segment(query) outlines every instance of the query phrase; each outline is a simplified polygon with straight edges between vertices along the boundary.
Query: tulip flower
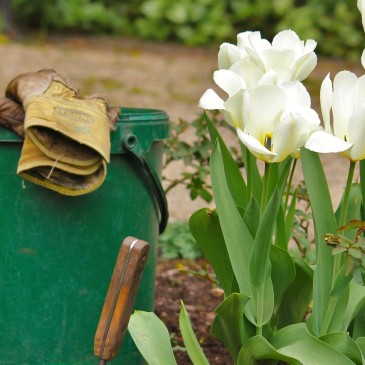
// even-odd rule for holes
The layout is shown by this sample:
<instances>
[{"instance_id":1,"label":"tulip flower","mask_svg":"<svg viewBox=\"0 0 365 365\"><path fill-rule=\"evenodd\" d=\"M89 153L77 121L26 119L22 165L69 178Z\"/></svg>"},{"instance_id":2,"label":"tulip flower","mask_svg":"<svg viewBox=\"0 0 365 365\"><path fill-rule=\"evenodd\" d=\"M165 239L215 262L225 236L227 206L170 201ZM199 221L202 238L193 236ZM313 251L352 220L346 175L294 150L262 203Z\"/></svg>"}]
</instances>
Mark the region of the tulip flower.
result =
<instances>
[{"instance_id":1,"label":"tulip flower","mask_svg":"<svg viewBox=\"0 0 365 365\"><path fill-rule=\"evenodd\" d=\"M220 69L230 69L244 77L252 73L264 75L268 72L274 72L278 83L282 83L297 80L302 81L310 74L316 65L317 59L314 50L317 43L313 40L302 41L294 31L286 30L277 34L271 43L265 39L262 39L260 32L251 32L249 31L238 34L237 39L237 46L226 43L222 45L218 54L218 65Z\"/></svg>"},{"instance_id":2,"label":"tulip flower","mask_svg":"<svg viewBox=\"0 0 365 365\"><path fill-rule=\"evenodd\" d=\"M318 115L310 106L310 97L304 86L298 80L280 86L267 84L248 89L239 89L224 102L220 97L211 90L206 92L200 100L200 106L206 109L219 109L224 111L226 121L236 128L239 139L257 158L266 162L281 162L289 155L297 156L299 148L304 146L311 133L318 129L320 122Z\"/></svg>"},{"instance_id":3,"label":"tulip flower","mask_svg":"<svg viewBox=\"0 0 365 365\"><path fill-rule=\"evenodd\" d=\"M327 134L335 136L327 144L321 143L315 145L309 142L309 148L317 152L327 152L326 149L333 149L340 143L347 142L349 148L341 153L353 162L365 159L365 143L364 145L365 133L365 75L358 78L354 73L347 71L341 71L336 75L333 84L328 73L321 86L320 98L323 120Z\"/></svg>"},{"instance_id":4,"label":"tulip flower","mask_svg":"<svg viewBox=\"0 0 365 365\"><path fill-rule=\"evenodd\" d=\"M362 16L362 22L364 30L365 30L365 0L358 0L357 2L357 6Z\"/></svg>"}]
</instances>

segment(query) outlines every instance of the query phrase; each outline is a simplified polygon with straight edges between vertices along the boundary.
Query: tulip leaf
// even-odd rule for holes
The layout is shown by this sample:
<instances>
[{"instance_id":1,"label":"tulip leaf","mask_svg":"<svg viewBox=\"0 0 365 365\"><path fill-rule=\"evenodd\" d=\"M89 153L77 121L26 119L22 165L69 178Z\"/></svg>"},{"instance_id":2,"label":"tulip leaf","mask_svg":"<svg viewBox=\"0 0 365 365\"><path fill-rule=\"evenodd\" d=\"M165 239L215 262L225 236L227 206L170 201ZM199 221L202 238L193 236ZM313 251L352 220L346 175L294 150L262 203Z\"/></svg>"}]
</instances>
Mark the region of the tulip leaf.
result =
<instances>
[{"instance_id":1,"label":"tulip leaf","mask_svg":"<svg viewBox=\"0 0 365 365\"><path fill-rule=\"evenodd\" d=\"M302 365L302 363L294 358L280 353L262 336L254 336L243 346L239 354L237 361L237 365L254 365L265 364L272 365L276 364L280 360L292 365ZM261 360L277 360L272 362Z\"/></svg>"},{"instance_id":2,"label":"tulip leaf","mask_svg":"<svg viewBox=\"0 0 365 365\"><path fill-rule=\"evenodd\" d=\"M255 335L255 328L252 323L249 322L244 315L244 306L249 299L241 294L234 293L225 299L223 303L215 310L217 314L212 324L211 330L211 334L217 338L223 343L230 353L231 356L235 363L239 352L241 348L248 339Z\"/></svg>"},{"instance_id":3,"label":"tulip leaf","mask_svg":"<svg viewBox=\"0 0 365 365\"><path fill-rule=\"evenodd\" d=\"M364 361L365 359L365 337L358 337L355 341L359 348L362 354Z\"/></svg>"},{"instance_id":4,"label":"tulip leaf","mask_svg":"<svg viewBox=\"0 0 365 365\"><path fill-rule=\"evenodd\" d=\"M361 317L365 311L365 287L359 285L353 281L350 282L349 298L345 313L342 318L342 326L341 331L347 331L349 327L351 322L356 318L359 313ZM365 325L360 331L359 333L353 336L355 338L361 336L365 336Z\"/></svg>"},{"instance_id":5,"label":"tulip leaf","mask_svg":"<svg viewBox=\"0 0 365 365\"><path fill-rule=\"evenodd\" d=\"M131 316L128 326L128 330L132 337L139 351L149 365L157 365L161 364L172 365L176 365L176 361L174 357L169 334L167 328L159 318L155 314L151 312L135 311Z\"/></svg>"},{"instance_id":6,"label":"tulip leaf","mask_svg":"<svg viewBox=\"0 0 365 365\"><path fill-rule=\"evenodd\" d=\"M333 264L334 260L329 247L325 244L323 236L328 233L335 233L337 228L337 223L335 217L326 179L321 162L317 154L302 147L301 151L302 157L302 167L307 189L309 195L313 216L315 223L316 247L316 260L317 264L314 276L313 293L313 312L309 322L311 330L318 336L328 307L330 293L332 289L332 284Z\"/></svg>"},{"instance_id":7,"label":"tulip leaf","mask_svg":"<svg viewBox=\"0 0 365 365\"><path fill-rule=\"evenodd\" d=\"M279 303L283 293L287 290L294 280L296 275L294 262L288 252L276 246L271 245L270 250L271 274L273 285L274 290L275 306Z\"/></svg>"},{"instance_id":8,"label":"tulip leaf","mask_svg":"<svg viewBox=\"0 0 365 365\"><path fill-rule=\"evenodd\" d=\"M353 338L364 337L365 337L365 306L363 302L361 307L359 305L359 309L356 314L353 321L353 332L352 334Z\"/></svg>"},{"instance_id":9,"label":"tulip leaf","mask_svg":"<svg viewBox=\"0 0 365 365\"><path fill-rule=\"evenodd\" d=\"M248 205L245 212L243 219L253 238L255 238L258 227L260 220L260 208L255 198L252 196Z\"/></svg>"},{"instance_id":10,"label":"tulip leaf","mask_svg":"<svg viewBox=\"0 0 365 365\"><path fill-rule=\"evenodd\" d=\"M328 365L338 364L345 365L352 365L356 364L342 353L326 343L311 335L307 330L305 324L301 323L285 327L277 332L267 341L263 337L259 336L252 337L240 351L237 365L254 365L263 364L262 360L281 360L293 365L311 365L315 364Z\"/></svg>"},{"instance_id":11,"label":"tulip leaf","mask_svg":"<svg viewBox=\"0 0 365 365\"><path fill-rule=\"evenodd\" d=\"M286 233L286 249L287 247L287 246L292 234L292 230L295 217L295 212L297 195L297 191L295 191L292 198L287 214L285 219ZM279 246L282 247L282 245Z\"/></svg>"},{"instance_id":12,"label":"tulip leaf","mask_svg":"<svg viewBox=\"0 0 365 365\"><path fill-rule=\"evenodd\" d=\"M357 365L363 365L362 356L361 352L358 346L353 339L351 339L347 333L342 332L340 333L331 333L320 337L320 340L326 343L331 346L351 360Z\"/></svg>"},{"instance_id":13,"label":"tulip leaf","mask_svg":"<svg viewBox=\"0 0 365 365\"><path fill-rule=\"evenodd\" d=\"M294 358L304 365L311 365L315 364L328 365L338 364L345 365L354 365L354 362L352 361L343 354L319 339L309 333L304 323L300 323L285 327L274 334L270 339L271 345L281 353Z\"/></svg>"},{"instance_id":14,"label":"tulip leaf","mask_svg":"<svg viewBox=\"0 0 365 365\"><path fill-rule=\"evenodd\" d=\"M217 140L220 146L221 150L222 157L224 161L224 167L226 175L230 177L227 179L227 183L230 190L232 196L237 206L240 207L245 208L247 204L247 199L246 184L238 167L236 163L223 140L215 126L207 115L205 113L205 120L206 120L213 147Z\"/></svg>"},{"instance_id":15,"label":"tulip leaf","mask_svg":"<svg viewBox=\"0 0 365 365\"><path fill-rule=\"evenodd\" d=\"M362 208L362 216L365 217L365 203L364 205L365 199L365 160L361 160L359 165L360 177L360 187L362 198L362 203L363 201Z\"/></svg>"},{"instance_id":16,"label":"tulip leaf","mask_svg":"<svg viewBox=\"0 0 365 365\"><path fill-rule=\"evenodd\" d=\"M308 312L310 303L312 298L313 269L302 259L293 257L293 261L295 265L295 279L284 293L281 300L280 305L276 310L276 314L278 318L277 328L282 328L291 324L302 322L306 312Z\"/></svg>"},{"instance_id":17,"label":"tulip leaf","mask_svg":"<svg viewBox=\"0 0 365 365\"><path fill-rule=\"evenodd\" d=\"M275 191L266 207L260 222L255 239L249 266L250 277L252 284L256 287L261 287L270 273L271 264L269 258L270 248L272 244L272 236L280 201L277 189Z\"/></svg>"},{"instance_id":18,"label":"tulip leaf","mask_svg":"<svg viewBox=\"0 0 365 365\"><path fill-rule=\"evenodd\" d=\"M210 164L211 166L211 179L220 223L225 243L232 267L234 273L241 293L247 296L251 296L251 286L248 267L254 241L247 227L244 222L232 196L227 181L231 176L226 176L224 166L224 161L221 153L221 149L219 141L213 147Z\"/></svg>"},{"instance_id":19,"label":"tulip leaf","mask_svg":"<svg viewBox=\"0 0 365 365\"><path fill-rule=\"evenodd\" d=\"M284 249L287 249L287 241L286 236L287 238L285 221L283 208L280 205L276 219L275 236L275 245Z\"/></svg>"},{"instance_id":20,"label":"tulip leaf","mask_svg":"<svg viewBox=\"0 0 365 365\"><path fill-rule=\"evenodd\" d=\"M189 316L182 301L181 306L179 318L179 325L180 329L183 339L186 350L193 364L194 365L210 365L202 349L201 348L192 328Z\"/></svg>"},{"instance_id":21,"label":"tulip leaf","mask_svg":"<svg viewBox=\"0 0 365 365\"><path fill-rule=\"evenodd\" d=\"M237 287L237 284L233 285L232 284L235 279L225 243L218 216L216 211L215 211L204 208L195 212L191 217L189 221L189 226L192 234L203 253L210 263L215 273L220 285L224 291L226 296L230 295L233 288Z\"/></svg>"}]
</instances>

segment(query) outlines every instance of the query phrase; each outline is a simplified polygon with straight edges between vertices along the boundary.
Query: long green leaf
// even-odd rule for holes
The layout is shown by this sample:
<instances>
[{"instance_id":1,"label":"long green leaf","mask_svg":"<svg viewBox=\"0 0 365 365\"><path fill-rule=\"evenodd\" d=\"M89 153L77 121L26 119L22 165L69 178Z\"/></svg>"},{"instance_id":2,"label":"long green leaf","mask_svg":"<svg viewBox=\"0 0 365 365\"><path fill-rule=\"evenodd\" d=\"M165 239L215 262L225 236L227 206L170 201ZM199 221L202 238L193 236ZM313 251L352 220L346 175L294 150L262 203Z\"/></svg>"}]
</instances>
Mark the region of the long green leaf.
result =
<instances>
[{"instance_id":1,"label":"long green leaf","mask_svg":"<svg viewBox=\"0 0 365 365\"><path fill-rule=\"evenodd\" d=\"M275 236L275 243L274 243L276 246L281 248L287 250L287 238L286 240L287 235L285 221L283 207L281 206L280 205L276 219Z\"/></svg>"},{"instance_id":2,"label":"long green leaf","mask_svg":"<svg viewBox=\"0 0 365 365\"><path fill-rule=\"evenodd\" d=\"M321 162L317 154L302 147L302 164L303 172L309 196L315 224L316 242L317 264L314 276L313 295L313 312L310 321L310 328L318 337L327 310L332 284L333 263L334 261L330 248L326 246L323 236L327 233L336 233L337 225L327 184Z\"/></svg>"},{"instance_id":3,"label":"long green leaf","mask_svg":"<svg viewBox=\"0 0 365 365\"><path fill-rule=\"evenodd\" d=\"M292 198L285 220L286 241L286 249L287 247L292 234L292 230L295 216L295 212L297 195L297 191L295 191ZM279 246L283 248L282 244Z\"/></svg>"},{"instance_id":4,"label":"long green leaf","mask_svg":"<svg viewBox=\"0 0 365 365\"><path fill-rule=\"evenodd\" d=\"M170 338L167 328L163 323L154 313L139 311L135 311L130 318L128 329L138 349L146 361L150 365L176 365L176 361L173 354Z\"/></svg>"},{"instance_id":5,"label":"long green leaf","mask_svg":"<svg viewBox=\"0 0 365 365\"><path fill-rule=\"evenodd\" d=\"M270 273L271 264L269 258L270 248L272 244L272 238L273 230L275 225L277 212L279 207L279 199L278 192L276 189L268 204L259 225L255 239L249 266L251 282L256 287L261 287Z\"/></svg>"},{"instance_id":6,"label":"long green leaf","mask_svg":"<svg viewBox=\"0 0 365 365\"><path fill-rule=\"evenodd\" d=\"M347 333L341 332L343 333L331 333L324 336L320 337L320 340L326 343L334 348L338 351L345 355L348 359L352 360L356 365L363 365L362 356L361 352L358 346L353 339L351 339Z\"/></svg>"},{"instance_id":7,"label":"long green leaf","mask_svg":"<svg viewBox=\"0 0 365 365\"><path fill-rule=\"evenodd\" d=\"M351 281L350 286L349 300L346 309L346 311L342 318L342 326L341 331L347 331L350 325L350 324L359 313L365 313L364 308L365 310L365 287L359 285L353 281ZM356 336L365 336L365 328L362 329L362 334L360 333Z\"/></svg>"},{"instance_id":8,"label":"long green leaf","mask_svg":"<svg viewBox=\"0 0 365 365\"><path fill-rule=\"evenodd\" d=\"M258 365L262 364L269 365L275 365L280 360L292 365L302 365L302 363L294 358L280 353L262 336L254 336L249 340L241 350L238 357L237 365Z\"/></svg>"},{"instance_id":9,"label":"long green leaf","mask_svg":"<svg viewBox=\"0 0 365 365\"><path fill-rule=\"evenodd\" d=\"M249 338L255 335L255 327L244 317L244 305L248 302L249 298L243 296L242 294L234 293L225 299L225 301L215 310L217 314L213 321L211 329L211 334L217 338L223 343L230 353L231 356L235 364L239 352L241 348Z\"/></svg>"},{"instance_id":10,"label":"long green leaf","mask_svg":"<svg viewBox=\"0 0 365 365\"><path fill-rule=\"evenodd\" d=\"M365 337L360 337L358 338L357 338L355 342L356 342L356 343L360 349L361 353L362 351L363 362L365 362L364 359L365 361Z\"/></svg>"},{"instance_id":11,"label":"long green leaf","mask_svg":"<svg viewBox=\"0 0 365 365\"><path fill-rule=\"evenodd\" d=\"M277 351L281 353L299 360L304 365L311 365L315 364L326 365L352 365L355 363L343 354L312 335L308 332L304 323L302 324L295 324L284 328L280 330L270 338L270 342Z\"/></svg>"},{"instance_id":12,"label":"long green leaf","mask_svg":"<svg viewBox=\"0 0 365 365\"><path fill-rule=\"evenodd\" d=\"M295 267L293 260L287 251L280 248L274 245L271 245L270 250L271 274L273 284L275 299L275 305L276 307L280 304L282 295L289 287L295 279L296 274Z\"/></svg>"},{"instance_id":13,"label":"long green leaf","mask_svg":"<svg viewBox=\"0 0 365 365\"><path fill-rule=\"evenodd\" d=\"M233 289L237 289L237 284L231 285L235 279L225 243L218 216L216 212L205 208L203 208L194 213L189 220L189 224L190 230L201 250L212 266L220 285L224 291L226 296L230 295Z\"/></svg>"},{"instance_id":14,"label":"long green leaf","mask_svg":"<svg viewBox=\"0 0 365 365\"><path fill-rule=\"evenodd\" d=\"M185 347L189 356L191 360L194 365L210 365L202 349L201 348L192 328L189 316L182 301L181 306L179 318L179 325L180 329L183 339Z\"/></svg>"},{"instance_id":15,"label":"long green leaf","mask_svg":"<svg viewBox=\"0 0 365 365\"><path fill-rule=\"evenodd\" d=\"M252 197L246 209L243 219L253 238L255 238L258 227L260 220L260 208L254 197Z\"/></svg>"},{"instance_id":16,"label":"long green leaf","mask_svg":"<svg viewBox=\"0 0 365 365\"><path fill-rule=\"evenodd\" d=\"M309 306L312 299L313 270L304 260L297 258L292 258L295 265L296 271L295 279L289 287L284 293L279 308L277 308L276 312L278 319L277 328L282 328L289 325L302 322L305 314L309 310Z\"/></svg>"},{"instance_id":17,"label":"long green leaf","mask_svg":"<svg viewBox=\"0 0 365 365\"><path fill-rule=\"evenodd\" d=\"M362 216L365 217L365 206L364 201L365 203L365 161L363 160L361 160L359 165L360 177L360 186L362 197Z\"/></svg>"},{"instance_id":18,"label":"long green leaf","mask_svg":"<svg viewBox=\"0 0 365 365\"><path fill-rule=\"evenodd\" d=\"M216 143L212 151L211 160L211 175L213 190L214 194L221 227L231 264L241 293L247 296L251 296L251 286L248 267L254 241L237 208L234 200L232 197L227 181L230 177L225 175L224 161L221 152L220 143Z\"/></svg>"},{"instance_id":19,"label":"long green leaf","mask_svg":"<svg viewBox=\"0 0 365 365\"><path fill-rule=\"evenodd\" d=\"M218 140L220 145L221 151L224 161L224 168L226 171L226 175L230 177L227 181L228 186L234 201L237 206L244 208L247 206L247 190L246 184L239 169L238 168L236 163L219 133L215 126L207 115L205 113L205 119L207 123L208 129L212 143L212 147Z\"/></svg>"}]
</instances>

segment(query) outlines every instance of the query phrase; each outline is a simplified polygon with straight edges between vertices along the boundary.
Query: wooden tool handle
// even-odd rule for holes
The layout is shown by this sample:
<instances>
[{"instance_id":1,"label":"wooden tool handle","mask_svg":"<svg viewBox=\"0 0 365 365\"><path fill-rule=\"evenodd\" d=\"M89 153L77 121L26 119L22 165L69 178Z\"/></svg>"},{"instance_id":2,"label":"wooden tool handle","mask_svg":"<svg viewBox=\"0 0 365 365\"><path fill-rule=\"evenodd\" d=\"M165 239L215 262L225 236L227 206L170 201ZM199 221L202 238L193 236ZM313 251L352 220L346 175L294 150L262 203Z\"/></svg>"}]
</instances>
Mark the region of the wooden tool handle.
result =
<instances>
[{"instance_id":1,"label":"wooden tool handle","mask_svg":"<svg viewBox=\"0 0 365 365\"><path fill-rule=\"evenodd\" d=\"M147 258L150 245L146 242L132 237L127 237L123 242L120 249L104 304L94 340L94 354L102 360L109 361L115 357L120 347L125 335L139 285Z\"/></svg>"}]
</instances>

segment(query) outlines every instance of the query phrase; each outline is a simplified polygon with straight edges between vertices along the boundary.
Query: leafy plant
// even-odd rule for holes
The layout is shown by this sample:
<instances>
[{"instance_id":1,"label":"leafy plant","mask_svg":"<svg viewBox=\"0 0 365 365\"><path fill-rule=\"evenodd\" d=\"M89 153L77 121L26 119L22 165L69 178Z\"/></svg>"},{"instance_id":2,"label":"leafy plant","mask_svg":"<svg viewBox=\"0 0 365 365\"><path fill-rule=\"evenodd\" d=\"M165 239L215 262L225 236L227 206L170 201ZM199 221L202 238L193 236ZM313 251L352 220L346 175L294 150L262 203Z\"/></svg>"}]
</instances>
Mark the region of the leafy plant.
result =
<instances>
[{"instance_id":1,"label":"leafy plant","mask_svg":"<svg viewBox=\"0 0 365 365\"><path fill-rule=\"evenodd\" d=\"M196 259L201 257L201 251L197 245L195 240L191 234L187 223L183 222L172 222L167 225L165 232L159 237L158 247L161 257L165 259L174 259L178 258L191 259Z\"/></svg>"},{"instance_id":2,"label":"leafy plant","mask_svg":"<svg viewBox=\"0 0 365 365\"><path fill-rule=\"evenodd\" d=\"M248 32L239 36L238 46L226 45L219 50L218 59L220 69L214 73L214 80L228 95L225 101L210 88L205 92L199 103L202 108L223 110L227 122L236 129L240 141L245 173L241 171L214 123L206 115L206 120L212 145L210 164L212 186L216 209L201 209L193 214L189 222L190 229L202 251L214 269L218 281L224 292L224 300L216 309L216 315L211 326L211 333L225 345L231 355L232 363L239 365L280 364L306 365L363 364L365 357L365 330L363 316L365 305L365 287L358 284L363 283L364 243L362 237L365 225L362 219L364 211L365 179L363 132L363 79L348 71L338 73L333 84L327 75L321 86L321 105L325 129L320 128L318 114L310 108L310 101L301 81L315 68L314 42L303 43L292 30L278 33L271 45L257 33ZM296 159L301 156L305 185L310 204L315 236L315 264L311 267L304 258L290 255L289 243L292 235L298 191L292 192L291 185ZM334 211L325 174L318 153L341 152L348 160L349 168L343 196L339 207ZM181 306L180 327L186 328L184 340L193 363L208 363L192 332L185 308ZM360 184L353 184L355 165L360 159ZM148 362L163 361L159 354L144 353ZM259 163L264 164L264 172L260 174ZM132 323L140 321L137 314ZM140 340L133 337L138 347Z\"/></svg>"}]
</instances>

